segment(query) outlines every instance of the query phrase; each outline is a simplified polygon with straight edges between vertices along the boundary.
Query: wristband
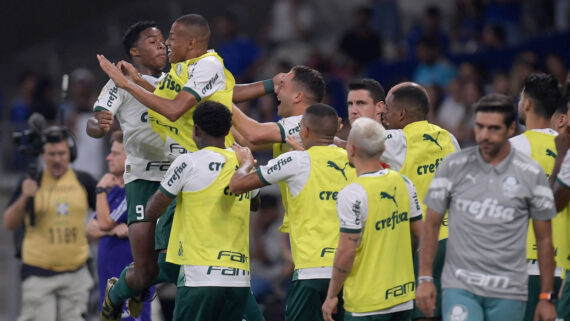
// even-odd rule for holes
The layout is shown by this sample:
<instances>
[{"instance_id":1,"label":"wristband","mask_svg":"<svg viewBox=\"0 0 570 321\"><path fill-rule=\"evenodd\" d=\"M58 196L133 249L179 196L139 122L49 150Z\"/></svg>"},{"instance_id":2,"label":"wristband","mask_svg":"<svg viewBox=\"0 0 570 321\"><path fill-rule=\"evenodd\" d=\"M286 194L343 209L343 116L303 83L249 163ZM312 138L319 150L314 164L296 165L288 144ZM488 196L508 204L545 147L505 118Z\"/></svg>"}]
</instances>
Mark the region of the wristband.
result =
<instances>
[{"instance_id":1,"label":"wristband","mask_svg":"<svg viewBox=\"0 0 570 321\"><path fill-rule=\"evenodd\" d=\"M274 93L275 92L273 80L271 79L266 79L268 80L263 80L263 86L266 94Z\"/></svg>"},{"instance_id":2,"label":"wristband","mask_svg":"<svg viewBox=\"0 0 570 321\"><path fill-rule=\"evenodd\" d=\"M431 276L418 276L418 280L417 282L418 284L427 283L432 283L434 282L434 278Z\"/></svg>"},{"instance_id":3,"label":"wristband","mask_svg":"<svg viewBox=\"0 0 570 321\"><path fill-rule=\"evenodd\" d=\"M552 301L557 299L556 297L556 293L552 292L541 292L539 295L539 299L542 300L546 300L552 302Z\"/></svg>"}]
</instances>

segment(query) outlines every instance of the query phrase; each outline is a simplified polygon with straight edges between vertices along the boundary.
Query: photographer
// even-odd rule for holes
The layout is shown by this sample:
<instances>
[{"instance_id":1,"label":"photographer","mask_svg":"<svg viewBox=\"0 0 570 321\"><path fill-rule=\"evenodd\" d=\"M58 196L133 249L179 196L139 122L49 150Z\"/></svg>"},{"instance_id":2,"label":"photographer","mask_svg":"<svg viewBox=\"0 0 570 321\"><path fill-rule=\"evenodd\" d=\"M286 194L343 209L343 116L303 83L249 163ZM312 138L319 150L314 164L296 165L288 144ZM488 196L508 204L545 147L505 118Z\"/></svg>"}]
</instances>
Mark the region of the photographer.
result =
<instances>
[{"instance_id":1,"label":"photographer","mask_svg":"<svg viewBox=\"0 0 570 321\"><path fill-rule=\"evenodd\" d=\"M58 127L52 127L42 132L43 149L40 155L46 167L38 176L37 182L28 176L18 185L4 214L4 227L9 230L16 230L24 223L25 229L22 247L22 306L19 320L83 320L86 313L89 290L94 283L87 269L88 246L85 234L85 222L89 207L95 209L95 181L90 175L70 169L69 164L72 159L72 151L69 134L66 130ZM28 206L31 201L34 206Z\"/></svg>"}]
</instances>

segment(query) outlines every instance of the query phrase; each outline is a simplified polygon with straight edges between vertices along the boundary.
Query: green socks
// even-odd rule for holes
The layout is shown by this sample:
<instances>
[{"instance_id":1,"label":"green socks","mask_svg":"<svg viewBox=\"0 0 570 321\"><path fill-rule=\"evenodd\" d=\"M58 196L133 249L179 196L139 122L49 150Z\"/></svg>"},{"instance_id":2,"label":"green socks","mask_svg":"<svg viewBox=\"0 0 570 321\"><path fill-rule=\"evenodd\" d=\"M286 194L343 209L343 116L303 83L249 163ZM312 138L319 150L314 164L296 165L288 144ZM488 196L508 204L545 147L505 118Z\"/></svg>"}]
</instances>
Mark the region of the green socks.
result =
<instances>
[{"instance_id":1,"label":"green socks","mask_svg":"<svg viewBox=\"0 0 570 321\"><path fill-rule=\"evenodd\" d=\"M109 292L109 298L111 302L116 305L122 305L127 298L133 297L140 292L132 289L127 285L126 280L126 273L129 268L130 267L126 267L122 272L118 280Z\"/></svg>"}]
</instances>

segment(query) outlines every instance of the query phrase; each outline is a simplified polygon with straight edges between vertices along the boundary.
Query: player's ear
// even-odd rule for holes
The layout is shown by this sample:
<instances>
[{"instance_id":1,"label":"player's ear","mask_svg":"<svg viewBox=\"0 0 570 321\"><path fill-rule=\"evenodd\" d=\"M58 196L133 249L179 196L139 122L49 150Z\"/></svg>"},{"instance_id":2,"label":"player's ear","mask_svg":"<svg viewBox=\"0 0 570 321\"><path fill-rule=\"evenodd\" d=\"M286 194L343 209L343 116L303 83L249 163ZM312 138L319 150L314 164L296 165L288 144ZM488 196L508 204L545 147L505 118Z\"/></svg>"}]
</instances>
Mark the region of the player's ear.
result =
<instances>
[{"instance_id":1,"label":"player's ear","mask_svg":"<svg viewBox=\"0 0 570 321\"><path fill-rule=\"evenodd\" d=\"M131 48L130 48L129 52L131 56L132 57L136 57L140 56L140 52L138 48L133 47Z\"/></svg>"}]
</instances>

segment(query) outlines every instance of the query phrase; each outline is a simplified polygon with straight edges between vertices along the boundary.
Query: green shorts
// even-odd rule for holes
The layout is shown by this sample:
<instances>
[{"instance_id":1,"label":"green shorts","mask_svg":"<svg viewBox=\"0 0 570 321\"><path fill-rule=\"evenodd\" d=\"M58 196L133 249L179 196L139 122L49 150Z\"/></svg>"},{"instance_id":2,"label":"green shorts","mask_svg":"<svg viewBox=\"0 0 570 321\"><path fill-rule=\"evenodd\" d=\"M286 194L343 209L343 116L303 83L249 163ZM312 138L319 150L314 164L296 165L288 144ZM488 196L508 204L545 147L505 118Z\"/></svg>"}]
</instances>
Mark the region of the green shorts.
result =
<instances>
[{"instance_id":1,"label":"green shorts","mask_svg":"<svg viewBox=\"0 0 570 321\"><path fill-rule=\"evenodd\" d=\"M128 216L127 223L129 225L135 222L148 222L145 215L146 204L149 199L156 191L160 185L160 182L156 181L150 181L139 179L125 184L125 189L126 195Z\"/></svg>"},{"instance_id":2,"label":"green shorts","mask_svg":"<svg viewBox=\"0 0 570 321\"><path fill-rule=\"evenodd\" d=\"M565 276L564 283L561 295L558 301L557 310L557 320L570 321L570 270L565 270Z\"/></svg>"},{"instance_id":3,"label":"green shorts","mask_svg":"<svg viewBox=\"0 0 570 321\"><path fill-rule=\"evenodd\" d=\"M411 316L412 310L404 310L406 311L394 312L396 313L381 314L366 316L353 316L350 312L346 311L344 321L406 321L410 320Z\"/></svg>"},{"instance_id":4,"label":"green shorts","mask_svg":"<svg viewBox=\"0 0 570 321\"><path fill-rule=\"evenodd\" d=\"M263 321L265 320L263 315L253 294L250 290L246 305L243 315L242 321Z\"/></svg>"},{"instance_id":5,"label":"green shorts","mask_svg":"<svg viewBox=\"0 0 570 321\"><path fill-rule=\"evenodd\" d=\"M310 279L306 280L294 280L292 282L287 295L287 302L285 316L285 321L312 321L323 320L322 311L322 306L326 298L329 283L331 279ZM344 312L342 296L342 291L339 295L339 301L337 307L337 313L332 315L336 321L344 319Z\"/></svg>"},{"instance_id":6,"label":"green shorts","mask_svg":"<svg viewBox=\"0 0 570 321\"><path fill-rule=\"evenodd\" d=\"M178 278L180 269L180 266L174 263L166 262L166 253L160 252L158 254L158 258L159 274L157 278L154 283L155 284L166 282L171 283L177 285Z\"/></svg>"},{"instance_id":7,"label":"green shorts","mask_svg":"<svg viewBox=\"0 0 570 321\"><path fill-rule=\"evenodd\" d=\"M436 297L436 301L433 318L441 318L442 297L441 284L441 276L445 259L445 254L446 248L447 238L439 241L436 256L434 259L433 276L434 280L434 284L436 288L437 293ZM417 307L415 303L412 312L412 320L417 319L427 318ZM414 271L416 279L416 283L417 285L417 280L419 268L419 252L416 252L413 259L414 267Z\"/></svg>"},{"instance_id":8,"label":"green shorts","mask_svg":"<svg viewBox=\"0 0 570 321\"><path fill-rule=\"evenodd\" d=\"M172 225L176 206L177 201L177 197L172 200L172 201L157 222L155 232L155 250L159 251L162 250L167 249L168 244Z\"/></svg>"},{"instance_id":9,"label":"green shorts","mask_svg":"<svg viewBox=\"0 0 570 321\"><path fill-rule=\"evenodd\" d=\"M249 296L251 292L249 287L178 287L176 297L173 321L202 321L206 320L211 321L241 321Z\"/></svg>"},{"instance_id":10,"label":"green shorts","mask_svg":"<svg viewBox=\"0 0 570 321\"><path fill-rule=\"evenodd\" d=\"M525 310L524 321L533 321L536 307L539 301L540 287L540 276L536 275L529 275L528 284L528 296L526 308ZM561 285L562 281L560 277L554 277L554 293L558 293ZM557 301L555 301L555 305L559 305Z\"/></svg>"}]
</instances>

